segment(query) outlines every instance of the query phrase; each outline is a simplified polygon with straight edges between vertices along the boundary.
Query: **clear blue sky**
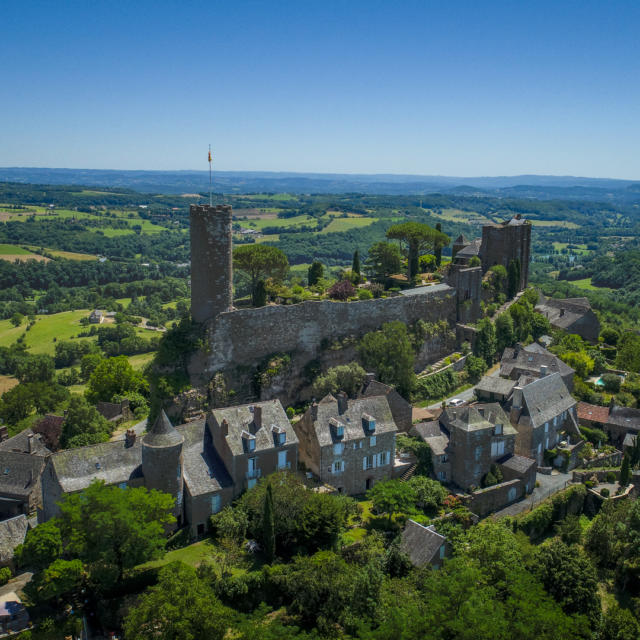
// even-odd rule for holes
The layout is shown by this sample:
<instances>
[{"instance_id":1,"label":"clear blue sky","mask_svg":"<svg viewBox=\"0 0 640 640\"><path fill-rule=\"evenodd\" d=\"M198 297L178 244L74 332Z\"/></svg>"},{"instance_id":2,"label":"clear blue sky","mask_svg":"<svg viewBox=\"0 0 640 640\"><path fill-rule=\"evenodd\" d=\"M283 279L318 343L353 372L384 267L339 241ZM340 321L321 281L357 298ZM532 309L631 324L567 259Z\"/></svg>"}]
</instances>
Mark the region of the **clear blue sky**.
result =
<instances>
[{"instance_id":1,"label":"clear blue sky","mask_svg":"<svg viewBox=\"0 0 640 640\"><path fill-rule=\"evenodd\" d=\"M207 143L212 142L216 169L431 174L466 176L535 173L640 179L640 4L639 0L459 2L349 0L243 1L58 1L4 0L1 4L2 36L0 40L0 166L148 169L206 169Z\"/></svg>"}]
</instances>

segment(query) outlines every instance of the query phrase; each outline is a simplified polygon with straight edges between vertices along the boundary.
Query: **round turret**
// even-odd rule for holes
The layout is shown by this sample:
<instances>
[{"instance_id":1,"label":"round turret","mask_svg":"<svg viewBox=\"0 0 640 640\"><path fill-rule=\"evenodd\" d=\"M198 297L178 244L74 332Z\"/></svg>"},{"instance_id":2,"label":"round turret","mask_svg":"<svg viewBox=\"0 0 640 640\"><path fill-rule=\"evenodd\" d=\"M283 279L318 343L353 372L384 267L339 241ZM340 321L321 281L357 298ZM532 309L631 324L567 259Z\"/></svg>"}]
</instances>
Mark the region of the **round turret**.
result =
<instances>
[{"instance_id":1,"label":"round turret","mask_svg":"<svg viewBox=\"0 0 640 640\"><path fill-rule=\"evenodd\" d=\"M182 450L184 438L172 425L164 411L162 410L150 431L146 433L142 439L142 469L146 488L159 490L169 494L175 499L173 514L178 519L178 527L181 523L183 490L182 455Z\"/></svg>"}]
</instances>

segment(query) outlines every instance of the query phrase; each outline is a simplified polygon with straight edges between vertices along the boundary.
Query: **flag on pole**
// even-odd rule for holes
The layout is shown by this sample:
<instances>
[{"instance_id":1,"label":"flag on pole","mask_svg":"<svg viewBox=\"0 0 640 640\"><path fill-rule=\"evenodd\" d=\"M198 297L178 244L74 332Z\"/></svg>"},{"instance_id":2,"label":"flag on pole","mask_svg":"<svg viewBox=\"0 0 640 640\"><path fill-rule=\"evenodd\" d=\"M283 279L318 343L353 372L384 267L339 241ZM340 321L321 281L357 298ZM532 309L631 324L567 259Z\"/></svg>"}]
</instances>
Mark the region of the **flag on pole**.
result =
<instances>
[{"instance_id":1,"label":"flag on pole","mask_svg":"<svg viewBox=\"0 0 640 640\"><path fill-rule=\"evenodd\" d=\"M211 151L209 149L208 156L208 162L211 163L212 161Z\"/></svg>"}]
</instances>

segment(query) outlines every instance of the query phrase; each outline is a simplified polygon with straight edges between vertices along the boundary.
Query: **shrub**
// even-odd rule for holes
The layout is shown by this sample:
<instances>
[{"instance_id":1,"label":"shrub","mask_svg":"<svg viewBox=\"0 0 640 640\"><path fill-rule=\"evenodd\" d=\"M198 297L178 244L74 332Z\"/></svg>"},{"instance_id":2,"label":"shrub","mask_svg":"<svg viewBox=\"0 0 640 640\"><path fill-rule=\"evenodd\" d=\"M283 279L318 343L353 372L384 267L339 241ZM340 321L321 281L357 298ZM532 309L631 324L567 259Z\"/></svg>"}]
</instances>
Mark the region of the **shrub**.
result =
<instances>
[{"instance_id":1,"label":"shrub","mask_svg":"<svg viewBox=\"0 0 640 640\"><path fill-rule=\"evenodd\" d=\"M601 376L601 380L603 384L605 390L611 393L617 393L620 391L621 383L621 379L618 375L610 373L606 373Z\"/></svg>"},{"instance_id":2,"label":"shrub","mask_svg":"<svg viewBox=\"0 0 640 640\"><path fill-rule=\"evenodd\" d=\"M359 300L364 300L371 299L374 297L372 292L365 288L363 288L358 290L358 296Z\"/></svg>"},{"instance_id":3,"label":"shrub","mask_svg":"<svg viewBox=\"0 0 640 640\"><path fill-rule=\"evenodd\" d=\"M330 298L338 300L345 301L349 298L355 295L356 289L350 281L346 280L341 281L337 282L328 289L327 294Z\"/></svg>"},{"instance_id":4,"label":"shrub","mask_svg":"<svg viewBox=\"0 0 640 640\"><path fill-rule=\"evenodd\" d=\"M610 493L609 489L605 487L606 488L602 488L600 491L601 496L606 497L604 498L609 497Z\"/></svg>"},{"instance_id":5,"label":"shrub","mask_svg":"<svg viewBox=\"0 0 640 640\"><path fill-rule=\"evenodd\" d=\"M609 483L614 483L616 480L616 476L615 472L611 471L606 474L606 481Z\"/></svg>"},{"instance_id":6,"label":"shrub","mask_svg":"<svg viewBox=\"0 0 640 640\"><path fill-rule=\"evenodd\" d=\"M11 579L12 575L11 569L8 567L4 567L0 568L0 586L4 585Z\"/></svg>"}]
</instances>

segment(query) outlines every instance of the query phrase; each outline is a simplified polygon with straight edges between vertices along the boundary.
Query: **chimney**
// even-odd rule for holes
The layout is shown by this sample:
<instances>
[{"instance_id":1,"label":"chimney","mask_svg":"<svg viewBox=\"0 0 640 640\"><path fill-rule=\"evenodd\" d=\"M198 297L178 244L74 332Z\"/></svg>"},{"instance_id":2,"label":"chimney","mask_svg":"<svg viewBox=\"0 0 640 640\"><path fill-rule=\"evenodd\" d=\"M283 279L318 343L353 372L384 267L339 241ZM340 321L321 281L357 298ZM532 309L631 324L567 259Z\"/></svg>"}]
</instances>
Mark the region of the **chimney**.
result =
<instances>
[{"instance_id":1,"label":"chimney","mask_svg":"<svg viewBox=\"0 0 640 640\"><path fill-rule=\"evenodd\" d=\"M541 365L540 368L540 376L541 378L546 376L548 372L548 368L547 365Z\"/></svg>"},{"instance_id":2,"label":"chimney","mask_svg":"<svg viewBox=\"0 0 640 640\"><path fill-rule=\"evenodd\" d=\"M1 427L0 425L0 441L4 441L4 440L8 439L8 428L6 425L2 425Z\"/></svg>"},{"instance_id":3,"label":"chimney","mask_svg":"<svg viewBox=\"0 0 640 640\"><path fill-rule=\"evenodd\" d=\"M318 416L318 406L317 402L313 402L310 408L312 420L317 420Z\"/></svg>"},{"instance_id":4,"label":"chimney","mask_svg":"<svg viewBox=\"0 0 640 640\"><path fill-rule=\"evenodd\" d=\"M229 432L229 427L227 419L223 419L220 425L221 432L223 437L224 437L228 436Z\"/></svg>"},{"instance_id":5,"label":"chimney","mask_svg":"<svg viewBox=\"0 0 640 640\"><path fill-rule=\"evenodd\" d=\"M262 407L258 405L254 405L253 410L253 423L257 431L262 427Z\"/></svg>"},{"instance_id":6,"label":"chimney","mask_svg":"<svg viewBox=\"0 0 640 640\"><path fill-rule=\"evenodd\" d=\"M521 346L521 344L517 342L514 348L514 357L516 357L517 358L520 352Z\"/></svg>"},{"instance_id":7,"label":"chimney","mask_svg":"<svg viewBox=\"0 0 640 640\"><path fill-rule=\"evenodd\" d=\"M565 309L563 308L561 308L560 311L560 317L563 317L565 313Z\"/></svg>"},{"instance_id":8,"label":"chimney","mask_svg":"<svg viewBox=\"0 0 640 640\"><path fill-rule=\"evenodd\" d=\"M512 408L520 410L522 407L522 387L517 386L513 388L512 404Z\"/></svg>"},{"instance_id":9,"label":"chimney","mask_svg":"<svg viewBox=\"0 0 640 640\"><path fill-rule=\"evenodd\" d=\"M125 436L125 445L127 448L131 447L135 444L136 438L136 432L132 429L127 429Z\"/></svg>"},{"instance_id":10,"label":"chimney","mask_svg":"<svg viewBox=\"0 0 640 640\"><path fill-rule=\"evenodd\" d=\"M34 450L34 439L35 435L33 433L28 435L28 452L29 454L33 454Z\"/></svg>"},{"instance_id":11,"label":"chimney","mask_svg":"<svg viewBox=\"0 0 640 640\"><path fill-rule=\"evenodd\" d=\"M343 415L347 411L348 405L348 399L346 393L341 391L336 394L338 405L338 411L339 415Z\"/></svg>"}]
</instances>

